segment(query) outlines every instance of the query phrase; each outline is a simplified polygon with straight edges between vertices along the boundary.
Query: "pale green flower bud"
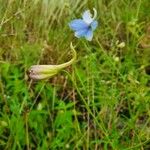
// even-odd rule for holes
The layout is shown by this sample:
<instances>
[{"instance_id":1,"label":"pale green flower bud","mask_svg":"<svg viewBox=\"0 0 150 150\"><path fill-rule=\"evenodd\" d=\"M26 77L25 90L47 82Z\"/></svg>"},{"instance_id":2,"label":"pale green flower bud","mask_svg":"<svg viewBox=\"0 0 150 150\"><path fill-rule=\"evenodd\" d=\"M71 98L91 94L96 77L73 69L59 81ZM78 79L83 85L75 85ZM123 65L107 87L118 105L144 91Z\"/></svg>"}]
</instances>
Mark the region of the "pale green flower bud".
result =
<instances>
[{"instance_id":1,"label":"pale green flower bud","mask_svg":"<svg viewBox=\"0 0 150 150\"><path fill-rule=\"evenodd\" d=\"M71 65L76 59L76 52L73 46L72 47L72 42L70 46L73 53L72 56L73 54L73 58L69 61L65 63L57 65L35 65L31 66L31 68L29 70L29 77L34 80L40 80L47 79L57 74L58 72L66 67Z\"/></svg>"}]
</instances>

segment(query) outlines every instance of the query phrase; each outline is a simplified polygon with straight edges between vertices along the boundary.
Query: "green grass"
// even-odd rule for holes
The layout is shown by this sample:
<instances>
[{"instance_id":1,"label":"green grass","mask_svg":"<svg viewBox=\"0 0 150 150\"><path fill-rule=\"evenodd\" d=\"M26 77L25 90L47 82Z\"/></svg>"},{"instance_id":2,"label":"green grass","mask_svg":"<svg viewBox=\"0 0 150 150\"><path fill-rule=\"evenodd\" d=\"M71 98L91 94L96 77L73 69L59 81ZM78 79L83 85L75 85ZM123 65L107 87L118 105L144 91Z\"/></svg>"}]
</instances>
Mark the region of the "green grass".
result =
<instances>
[{"instance_id":1,"label":"green grass","mask_svg":"<svg viewBox=\"0 0 150 150\"><path fill-rule=\"evenodd\" d=\"M98 150L150 150L150 77L148 71L145 71L145 67L150 65L150 48L142 46L145 41L144 39L148 40L149 33L147 30L150 24L150 14L149 12L150 0L79 0L75 1L71 0L0 0L0 149L5 150L49 150L57 149ZM99 25L96 31L92 42L88 42L83 39L76 39L67 24L73 19L81 17L82 12L88 8L92 10L93 7L97 8ZM76 48L78 57L75 63L47 81L31 81L28 77L27 72L31 65L40 64L59 64L65 62L70 59L70 46L71 41ZM125 42L125 47L120 48L119 43Z\"/></svg>"}]
</instances>

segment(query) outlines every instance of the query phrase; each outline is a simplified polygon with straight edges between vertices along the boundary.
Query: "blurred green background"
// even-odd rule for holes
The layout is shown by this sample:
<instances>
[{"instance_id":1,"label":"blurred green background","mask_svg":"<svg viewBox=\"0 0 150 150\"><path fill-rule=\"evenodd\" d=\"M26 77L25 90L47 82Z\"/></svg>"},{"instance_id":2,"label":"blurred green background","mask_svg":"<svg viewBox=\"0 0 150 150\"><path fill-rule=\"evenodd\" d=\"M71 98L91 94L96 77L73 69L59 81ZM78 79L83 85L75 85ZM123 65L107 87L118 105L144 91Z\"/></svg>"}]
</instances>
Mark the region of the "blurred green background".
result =
<instances>
[{"instance_id":1,"label":"blurred green background","mask_svg":"<svg viewBox=\"0 0 150 150\"><path fill-rule=\"evenodd\" d=\"M47 0L0 0L0 150L57 150L61 149L78 150L150 150L150 66L150 0ZM28 78L28 70L31 65L40 64L59 64L65 62L70 59L70 46L71 41L76 48L78 57L76 63L62 71L57 75L46 81L33 81ZM83 12L89 8L92 12L93 7L97 10L98 14L97 18L99 25L95 32L92 42L88 42L83 39L76 39L73 33L69 28L68 23L73 19L80 18Z\"/></svg>"}]
</instances>

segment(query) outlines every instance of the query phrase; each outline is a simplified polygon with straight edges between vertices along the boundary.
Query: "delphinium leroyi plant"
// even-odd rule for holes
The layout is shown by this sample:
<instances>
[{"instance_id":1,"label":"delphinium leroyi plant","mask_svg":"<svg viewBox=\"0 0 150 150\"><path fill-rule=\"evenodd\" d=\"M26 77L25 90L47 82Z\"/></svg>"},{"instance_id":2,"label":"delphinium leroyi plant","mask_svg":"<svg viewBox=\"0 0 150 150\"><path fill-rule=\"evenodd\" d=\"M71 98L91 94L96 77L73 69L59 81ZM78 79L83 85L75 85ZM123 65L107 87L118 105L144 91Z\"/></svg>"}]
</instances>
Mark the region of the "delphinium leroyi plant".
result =
<instances>
[{"instance_id":1,"label":"delphinium leroyi plant","mask_svg":"<svg viewBox=\"0 0 150 150\"><path fill-rule=\"evenodd\" d=\"M95 20L97 15L97 12L95 8L93 8L94 14L92 18L92 13L91 15L90 10L86 10L82 15L82 18L80 19L76 19L72 20L69 24L69 26L75 33L75 37L80 38L84 38L89 41L91 41L93 37L93 31L97 28L98 22ZM72 44L71 42L70 47L72 51L72 59L69 61L65 63L57 65L35 65L31 66L30 70L29 71L29 77L34 80L40 80L47 79L55 75L60 71L66 67L69 66L75 62L76 58L76 52Z\"/></svg>"}]
</instances>

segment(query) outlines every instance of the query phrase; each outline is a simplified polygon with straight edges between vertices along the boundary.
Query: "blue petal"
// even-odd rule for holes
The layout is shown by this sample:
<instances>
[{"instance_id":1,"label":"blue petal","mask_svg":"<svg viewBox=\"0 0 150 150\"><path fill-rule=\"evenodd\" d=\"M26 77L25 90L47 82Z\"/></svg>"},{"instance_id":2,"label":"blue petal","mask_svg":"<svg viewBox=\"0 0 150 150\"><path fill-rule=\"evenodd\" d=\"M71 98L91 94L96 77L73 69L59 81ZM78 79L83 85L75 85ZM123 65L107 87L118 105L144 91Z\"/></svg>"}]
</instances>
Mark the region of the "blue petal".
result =
<instances>
[{"instance_id":1,"label":"blue petal","mask_svg":"<svg viewBox=\"0 0 150 150\"><path fill-rule=\"evenodd\" d=\"M91 29L89 29L85 36L85 38L89 41L91 41L93 37L93 33Z\"/></svg>"},{"instance_id":2,"label":"blue petal","mask_svg":"<svg viewBox=\"0 0 150 150\"><path fill-rule=\"evenodd\" d=\"M92 16L89 10L87 10L83 13L82 17L85 23L89 24L87 25L91 24L91 23L93 20Z\"/></svg>"},{"instance_id":3,"label":"blue petal","mask_svg":"<svg viewBox=\"0 0 150 150\"><path fill-rule=\"evenodd\" d=\"M98 24L98 22L96 21L94 21L91 23L91 27L93 31L97 28Z\"/></svg>"},{"instance_id":4,"label":"blue petal","mask_svg":"<svg viewBox=\"0 0 150 150\"><path fill-rule=\"evenodd\" d=\"M69 23L69 27L73 30L75 31L85 29L89 28L88 27L88 25L81 19L76 19L74 20Z\"/></svg>"},{"instance_id":5,"label":"blue petal","mask_svg":"<svg viewBox=\"0 0 150 150\"><path fill-rule=\"evenodd\" d=\"M81 29L83 30L79 30L75 32L75 36L78 38L82 37L86 35L88 31L88 29Z\"/></svg>"}]
</instances>

